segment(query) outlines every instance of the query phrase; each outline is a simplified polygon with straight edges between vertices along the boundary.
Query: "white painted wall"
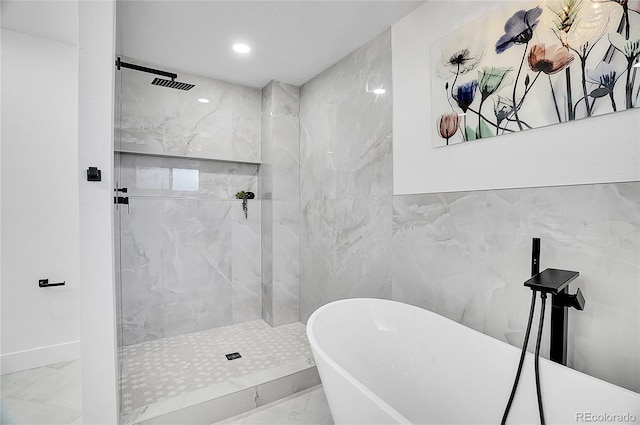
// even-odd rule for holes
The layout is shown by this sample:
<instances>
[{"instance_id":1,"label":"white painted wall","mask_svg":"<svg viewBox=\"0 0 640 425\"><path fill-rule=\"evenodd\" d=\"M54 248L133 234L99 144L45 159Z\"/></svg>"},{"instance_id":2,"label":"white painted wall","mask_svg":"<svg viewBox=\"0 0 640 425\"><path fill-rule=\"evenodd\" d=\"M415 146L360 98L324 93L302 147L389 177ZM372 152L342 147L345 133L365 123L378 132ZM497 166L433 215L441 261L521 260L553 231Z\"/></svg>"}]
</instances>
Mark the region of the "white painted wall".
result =
<instances>
[{"instance_id":1,"label":"white painted wall","mask_svg":"<svg viewBox=\"0 0 640 425\"><path fill-rule=\"evenodd\" d=\"M394 194L430 193L439 192L632 181L640 181L640 109L626 111L475 142L434 149L430 135L434 133L431 120L430 46L433 42L509 1L429 1L392 26L394 115L393 130Z\"/></svg>"},{"instance_id":2,"label":"white painted wall","mask_svg":"<svg viewBox=\"0 0 640 425\"><path fill-rule=\"evenodd\" d=\"M97 0L93 1L79 1L79 126L78 130L79 142L77 172L84 174L89 166L96 166L102 170L102 182L88 182L82 177L79 184L80 204L80 279L82 283L81 313L83 424L118 424L118 404L116 353L115 299L114 288L113 207L113 143L115 28L115 0Z\"/></svg>"},{"instance_id":3,"label":"white painted wall","mask_svg":"<svg viewBox=\"0 0 640 425\"><path fill-rule=\"evenodd\" d=\"M2 28L2 58L1 191L2 266L1 273L1 308L2 322L1 371L6 373L79 358L80 353L80 301L78 251L78 184L77 161L78 146L77 123L77 47ZM66 281L66 287L38 288L38 280L47 277L51 282Z\"/></svg>"}]
</instances>

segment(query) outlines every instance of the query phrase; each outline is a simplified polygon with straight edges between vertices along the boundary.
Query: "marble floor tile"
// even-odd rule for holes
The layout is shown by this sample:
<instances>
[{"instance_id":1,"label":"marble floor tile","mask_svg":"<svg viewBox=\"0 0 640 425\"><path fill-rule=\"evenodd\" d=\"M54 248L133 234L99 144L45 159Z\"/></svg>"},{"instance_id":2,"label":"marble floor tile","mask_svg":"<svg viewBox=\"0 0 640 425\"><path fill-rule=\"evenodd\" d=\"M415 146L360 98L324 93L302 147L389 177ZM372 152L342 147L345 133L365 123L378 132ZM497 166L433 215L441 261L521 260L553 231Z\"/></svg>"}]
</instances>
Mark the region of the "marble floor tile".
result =
<instances>
[{"instance_id":1,"label":"marble floor tile","mask_svg":"<svg viewBox=\"0 0 640 425\"><path fill-rule=\"evenodd\" d=\"M74 420L70 422L69 421L69 425L83 425L82 416L80 416Z\"/></svg>"},{"instance_id":2,"label":"marble floor tile","mask_svg":"<svg viewBox=\"0 0 640 425\"><path fill-rule=\"evenodd\" d=\"M307 392L306 394L299 395L299 393L293 395L293 398L289 398L285 399L277 404L281 407L290 409L295 410L304 410L307 405L311 392Z\"/></svg>"},{"instance_id":3,"label":"marble floor tile","mask_svg":"<svg viewBox=\"0 0 640 425\"><path fill-rule=\"evenodd\" d=\"M247 417L242 423L245 424L294 424L298 425L323 424L332 424L333 422L331 416L324 414L317 413L304 410L294 410L283 408L279 406L276 406L271 408Z\"/></svg>"},{"instance_id":4,"label":"marble floor tile","mask_svg":"<svg viewBox=\"0 0 640 425\"><path fill-rule=\"evenodd\" d=\"M3 375L0 378L0 382L2 397L8 397L21 398L25 397L28 391L44 379L48 379L55 374L55 369L48 367L41 367Z\"/></svg>"},{"instance_id":5,"label":"marble floor tile","mask_svg":"<svg viewBox=\"0 0 640 425\"><path fill-rule=\"evenodd\" d=\"M309 393L309 398L307 403L305 407L305 410L318 413L326 414L330 415L331 413L326 397L322 388Z\"/></svg>"},{"instance_id":6,"label":"marble floor tile","mask_svg":"<svg viewBox=\"0 0 640 425\"><path fill-rule=\"evenodd\" d=\"M0 414L0 423L8 425L13 424L25 425L30 424L36 425L53 424L68 424L77 419L80 415L80 410L76 409L71 409L52 405L7 397L2 399L2 408Z\"/></svg>"},{"instance_id":7,"label":"marble floor tile","mask_svg":"<svg viewBox=\"0 0 640 425\"><path fill-rule=\"evenodd\" d=\"M279 425L290 424L301 425L324 424L333 424L333 420L322 387L316 387L316 388L295 394L287 398L261 407L246 413L215 424L216 425Z\"/></svg>"},{"instance_id":8,"label":"marble floor tile","mask_svg":"<svg viewBox=\"0 0 640 425\"><path fill-rule=\"evenodd\" d=\"M1 424L64 424L81 423L81 387L80 362L76 360L3 375L0 377L2 398L0 410Z\"/></svg>"}]
</instances>

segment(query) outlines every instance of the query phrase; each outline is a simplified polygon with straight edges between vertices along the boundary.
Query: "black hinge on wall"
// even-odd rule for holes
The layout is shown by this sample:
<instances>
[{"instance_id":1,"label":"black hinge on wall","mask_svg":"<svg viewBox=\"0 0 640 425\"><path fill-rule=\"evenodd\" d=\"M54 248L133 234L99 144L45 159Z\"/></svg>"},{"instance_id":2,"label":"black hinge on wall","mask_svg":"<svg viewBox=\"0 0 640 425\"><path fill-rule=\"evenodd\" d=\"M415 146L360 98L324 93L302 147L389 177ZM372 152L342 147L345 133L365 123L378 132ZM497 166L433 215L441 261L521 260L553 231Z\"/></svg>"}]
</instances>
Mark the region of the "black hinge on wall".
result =
<instances>
[{"instance_id":1,"label":"black hinge on wall","mask_svg":"<svg viewBox=\"0 0 640 425\"><path fill-rule=\"evenodd\" d=\"M129 203L129 197L117 196L118 195L114 196L114 204L124 204L128 205ZM126 187L120 188L121 187L117 187L113 190L115 191L117 195L118 192L124 193L128 193L128 189Z\"/></svg>"}]
</instances>

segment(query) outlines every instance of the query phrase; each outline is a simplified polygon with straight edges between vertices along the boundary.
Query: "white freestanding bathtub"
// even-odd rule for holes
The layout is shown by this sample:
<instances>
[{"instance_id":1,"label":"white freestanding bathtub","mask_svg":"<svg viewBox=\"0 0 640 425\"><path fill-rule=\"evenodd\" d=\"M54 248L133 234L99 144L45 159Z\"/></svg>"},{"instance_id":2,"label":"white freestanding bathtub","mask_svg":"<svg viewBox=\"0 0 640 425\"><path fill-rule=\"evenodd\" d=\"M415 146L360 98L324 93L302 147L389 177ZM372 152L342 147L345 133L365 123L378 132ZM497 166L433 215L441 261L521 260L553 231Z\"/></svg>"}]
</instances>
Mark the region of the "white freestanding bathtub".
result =
<instances>
[{"instance_id":1,"label":"white freestanding bathtub","mask_svg":"<svg viewBox=\"0 0 640 425\"><path fill-rule=\"evenodd\" d=\"M335 424L499 424L511 390L520 355L520 349L466 327L432 312L402 303L376 299L348 299L324 305L313 313L307 324L307 333ZM584 423L639 423L640 398L638 394L544 359L540 359L540 376L546 423L550 425ZM540 424L533 371L533 357L529 352L507 424ZM534 327L531 339L536 340Z\"/></svg>"}]
</instances>

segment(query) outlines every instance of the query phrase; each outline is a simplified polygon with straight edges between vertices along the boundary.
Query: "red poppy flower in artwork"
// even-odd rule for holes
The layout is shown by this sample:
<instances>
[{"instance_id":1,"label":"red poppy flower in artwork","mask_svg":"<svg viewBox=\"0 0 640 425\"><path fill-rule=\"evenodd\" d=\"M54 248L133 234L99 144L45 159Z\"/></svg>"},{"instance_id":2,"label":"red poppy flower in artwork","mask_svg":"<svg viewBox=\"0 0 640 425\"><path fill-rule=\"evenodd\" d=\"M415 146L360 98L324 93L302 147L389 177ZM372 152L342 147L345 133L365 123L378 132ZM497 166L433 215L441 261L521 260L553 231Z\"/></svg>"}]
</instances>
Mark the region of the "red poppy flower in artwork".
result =
<instances>
[{"instance_id":1,"label":"red poppy flower in artwork","mask_svg":"<svg viewBox=\"0 0 640 425\"><path fill-rule=\"evenodd\" d=\"M574 56L565 48L558 45L553 45L546 49L545 44L535 44L530 49L528 57L528 62L532 71L537 72L542 72L548 75L554 74L564 69L574 60Z\"/></svg>"}]
</instances>

